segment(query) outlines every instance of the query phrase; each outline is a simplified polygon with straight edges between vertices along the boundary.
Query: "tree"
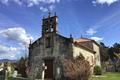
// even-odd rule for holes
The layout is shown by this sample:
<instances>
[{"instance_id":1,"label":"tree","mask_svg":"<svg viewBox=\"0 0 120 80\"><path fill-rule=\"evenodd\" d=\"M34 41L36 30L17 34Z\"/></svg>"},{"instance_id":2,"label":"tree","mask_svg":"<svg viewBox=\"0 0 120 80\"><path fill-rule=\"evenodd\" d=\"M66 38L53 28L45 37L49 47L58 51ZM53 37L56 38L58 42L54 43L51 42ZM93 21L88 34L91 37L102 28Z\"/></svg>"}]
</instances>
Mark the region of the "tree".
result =
<instances>
[{"instance_id":1,"label":"tree","mask_svg":"<svg viewBox=\"0 0 120 80\"><path fill-rule=\"evenodd\" d=\"M100 42L100 51L101 61L103 64L106 60L107 62L109 58L108 50L110 49L102 42Z\"/></svg>"},{"instance_id":2,"label":"tree","mask_svg":"<svg viewBox=\"0 0 120 80\"><path fill-rule=\"evenodd\" d=\"M112 60L115 70L116 71L117 71L116 62L117 62L116 55L114 53L114 48L112 47L110 48L109 49L109 55L111 60Z\"/></svg>"},{"instance_id":3,"label":"tree","mask_svg":"<svg viewBox=\"0 0 120 80\"><path fill-rule=\"evenodd\" d=\"M85 58L80 58L80 56L76 57L78 58L72 59L64 59L63 64L63 70L65 74L63 75L69 80L89 80L91 72L90 67L90 66L89 62L84 59Z\"/></svg>"},{"instance_id":4,"label":"tree","mask_svg":"<svg viewBox=\"0 0 120 80\"><path fill-rule=\"evenodd\" d=\"M26 59L25 59L22 57L19 62L18 65L18 73L20 73L22 77L27 77L26 71L26 67L27 69L25 62L26 64Z\"/></svg>"},{"instance_id":5,"label":"tree","mask_svg":"<svg viewBox=\"0 0 120 80\"><path fill-rule=\"evenodd\" d=\"M119 43L115 43L113 46L113 49L115 53L120 53L120 44Z\"/></svg>"},{"instance_id":6,"label":"tree","mask_svg":"<svg viewBox=\"0 0 120 80\"><path fill-rule=\"evenodd\" d=\"M113 61L114 61L114 56L115 58L114 52L114 48L112 47L110 47L108 51L110 59Z\"/></svg>"},{"instance_id":7,"label":"tree","mask_svg":"<svg viewBox=\"0 0 120 80\"><path fill-rule=\"evenodd\" d=\"M120 44L118 43L112 44L114 45L110 47L106 47L104 43L101 42L100 45L100 52L101 58L102 66L106 63L103 63L109 60L107 59L111 59L113 65L115 69L116 72L117 70L116 64L117 66L119 59L119 57L117 56L120 52Z\"/></svg>"}]
</instances>

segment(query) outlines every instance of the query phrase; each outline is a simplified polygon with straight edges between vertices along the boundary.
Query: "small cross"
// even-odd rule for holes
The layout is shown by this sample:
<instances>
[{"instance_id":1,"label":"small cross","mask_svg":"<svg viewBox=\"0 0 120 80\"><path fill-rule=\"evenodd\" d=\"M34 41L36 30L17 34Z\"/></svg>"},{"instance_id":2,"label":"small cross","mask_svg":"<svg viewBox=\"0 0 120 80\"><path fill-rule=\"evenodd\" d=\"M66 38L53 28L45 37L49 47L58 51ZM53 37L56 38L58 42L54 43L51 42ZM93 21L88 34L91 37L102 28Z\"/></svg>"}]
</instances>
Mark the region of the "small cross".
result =
<instances>
[{"instance_id":1,"label":"small cross","mask_svg":"<svg viewBox=\"0 0 120 80\"><path fill-rule=\"evenodd\" d=\"M48 15L49 13L49 18L51 14L49 11Z\"/></svg>"},{"instance_id":2,"label":"small cross","mask_svg":"<svg viewBox=\"0 0 120 80\"><path fill-rule=\"evenodd\" d=\"M32 44L32 40L30 38L30 44Z\"/></svg>"},{"instance_id":3,"label":"small cross","mask_svg":"<svg viewBox=\"0 0 120 80\"><path fill-rule=\"evenodd\" d=\"M54 16L56 16L56 12L55 11Z\"/></svg>"},{"instance_id":4,"label":"small cross","mask_svg":"<svg viewBox=\"0 0 120 80\"><path fill-rule=\"evenodd\" d=\"M70 38L72 38L72 34L70 34Z\"/></svg>"},{"instance_id":5,"label":"small cross","mask_svg":"<svg viewBox=\"0 0 120 80\"><path fill-rule=\"evenodd\" d=\"M83 38L82 34L81 37L82 38Z\"/></svg>"},{"instance_id":6,"label":"small cross","mask_svg":"<svg viewBox=\"0 0 120 80\"><path fill-rule=\"evenodd\" d=\"M42 66L43 70L43 71L47 69L47 66L45 66L44 62Z\"/></svg>"}]
</instances>

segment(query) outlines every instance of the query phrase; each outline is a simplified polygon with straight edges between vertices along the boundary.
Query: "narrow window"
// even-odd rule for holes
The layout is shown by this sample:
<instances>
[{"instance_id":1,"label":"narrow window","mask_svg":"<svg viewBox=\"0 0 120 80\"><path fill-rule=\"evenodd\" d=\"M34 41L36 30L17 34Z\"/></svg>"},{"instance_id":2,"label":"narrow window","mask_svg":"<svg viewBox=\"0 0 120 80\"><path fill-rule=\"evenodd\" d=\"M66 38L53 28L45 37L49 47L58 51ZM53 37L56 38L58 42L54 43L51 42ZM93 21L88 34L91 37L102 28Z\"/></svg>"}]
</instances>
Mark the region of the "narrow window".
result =
<instances>
[{"instance_id":1,"label":"narrow window","mask_svg":"<svg viewBox=\"0 0 120 80\"><path fill-rule=\"evenodd\" d=\"M46 38L46 48L49 48L50 46L50 37Z\"/></svg>"}]
</instances>

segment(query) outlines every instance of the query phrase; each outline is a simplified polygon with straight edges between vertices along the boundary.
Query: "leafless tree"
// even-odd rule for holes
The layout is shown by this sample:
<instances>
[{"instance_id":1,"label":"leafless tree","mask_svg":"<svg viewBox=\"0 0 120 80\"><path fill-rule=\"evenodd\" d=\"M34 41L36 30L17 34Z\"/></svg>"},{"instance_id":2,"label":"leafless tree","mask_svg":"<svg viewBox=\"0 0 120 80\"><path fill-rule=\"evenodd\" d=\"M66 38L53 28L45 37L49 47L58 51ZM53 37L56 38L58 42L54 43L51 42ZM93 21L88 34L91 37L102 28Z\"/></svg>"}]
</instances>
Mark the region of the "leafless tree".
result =
<instances>
[{"instance_id":1,"label":"leafless tree","mask_svg":"<svg viewBox=\"0 0 120 80\"><path fill-rule=\"evenodd\" d=\"M91 72L90 70L90 66L89 62L85 60L85 59L80 56L76 57L78 58L72 59L64 59L63 64L63 66L64 76L68 78L68 80L89 80Z\"/></svg>"}]
</instances>

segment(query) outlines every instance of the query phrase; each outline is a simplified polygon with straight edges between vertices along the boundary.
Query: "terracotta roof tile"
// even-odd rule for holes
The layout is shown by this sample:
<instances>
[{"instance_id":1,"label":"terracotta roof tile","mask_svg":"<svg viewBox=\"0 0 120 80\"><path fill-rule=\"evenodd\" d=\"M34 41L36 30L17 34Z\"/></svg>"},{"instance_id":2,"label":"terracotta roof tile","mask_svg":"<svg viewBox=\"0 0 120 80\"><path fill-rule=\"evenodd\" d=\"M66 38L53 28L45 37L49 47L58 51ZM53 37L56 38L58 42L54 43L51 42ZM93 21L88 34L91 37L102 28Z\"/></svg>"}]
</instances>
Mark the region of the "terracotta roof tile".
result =
<instances>
[{"instance_id":1,"label":"terracotta roof tile","mask_svg":"<svg viewBox=\"0 0 120 80\"><path fill-rule=\"evenodd\" d=\"M76 39L73 41L78 42L83 42L94 41L92 39L84 38L79 38L81 39Z\"/></svg>"},{"instance_id":2,"label":"terracotta roof tile","mask_svg":"<svg viewBox=\"0 0 120 80\"><path fill-rule=\"evenodd\" d=\"M99 45L95 40L86 38L81 38L79 39L74 39L74 42L82 43L87 42L93 42L97 45L99 46Z\"/></svg>"},{"instance_id":3,"label":"terracotta roof tile","mask_svg":"<svg viewBox=\"0 0 120 80\"><path fill-rule=\"evenodd\" d=\"M82 48L91 52L95 54L95 51L90 48L88 48L88 47L83 45L78 42L74 42L75 45L77 45Z\"/></svg>"}]
</instances>

